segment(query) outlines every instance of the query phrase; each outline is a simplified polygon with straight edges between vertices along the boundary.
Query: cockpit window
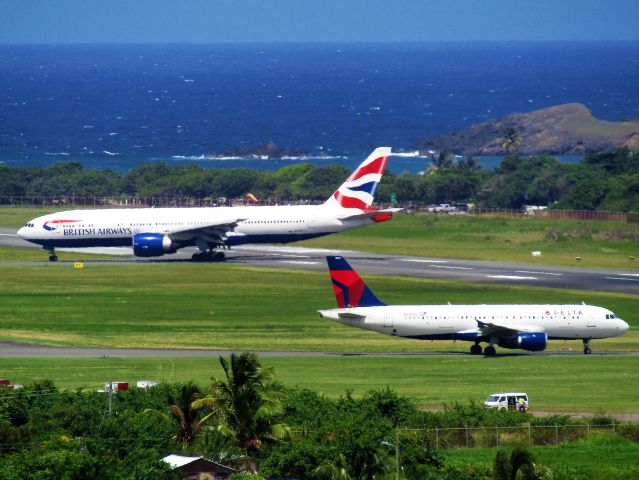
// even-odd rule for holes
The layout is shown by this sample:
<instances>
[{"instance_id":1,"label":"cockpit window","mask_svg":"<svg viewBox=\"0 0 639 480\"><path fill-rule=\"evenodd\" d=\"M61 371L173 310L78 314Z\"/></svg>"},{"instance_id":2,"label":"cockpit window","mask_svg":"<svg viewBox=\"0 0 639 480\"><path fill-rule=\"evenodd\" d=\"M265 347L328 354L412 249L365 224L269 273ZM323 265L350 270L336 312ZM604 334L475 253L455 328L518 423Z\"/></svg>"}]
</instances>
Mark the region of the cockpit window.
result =
<instances>
[{"instance_id":1,"label":"cockpit window","mask_svg":"<svg viewBox=\"0 0 639 480\"><path fill-rule=\"evenodd\" d=\"M33 227L36 226L32 223L28 223L24 226L27 227Z\"/></svg>"}]
</instances>

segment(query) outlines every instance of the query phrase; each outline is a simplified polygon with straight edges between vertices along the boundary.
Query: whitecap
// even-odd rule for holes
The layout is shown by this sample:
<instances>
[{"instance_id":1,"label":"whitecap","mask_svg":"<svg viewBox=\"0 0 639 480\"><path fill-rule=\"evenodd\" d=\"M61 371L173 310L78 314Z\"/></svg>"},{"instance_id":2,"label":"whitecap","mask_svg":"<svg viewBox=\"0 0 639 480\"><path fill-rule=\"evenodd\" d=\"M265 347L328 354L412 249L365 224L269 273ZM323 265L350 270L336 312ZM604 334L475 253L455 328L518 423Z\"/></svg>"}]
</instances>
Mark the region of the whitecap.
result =
<instances>
[{"instance_id":1,"label":"whitecap","mask_svg":"<svg viewBox=\"0 0 639 480\"><path fill-rule=\"evenodd\" d=\"M120 155L119 154L119 153L107 151L108 150L103 150L102 153L112 156Z\"/></svg>"},{"instance_id":2,"label":"whitecap","mask_svg":"<svg viewBox=\"0 0 639 480\"><path fill-rule=\"evenodd\" d=\"M420 152L416 150L417 151L405 152L391 152L391 156L400 157L411 158L420 157Z\"/></svg>"},{"instance_id":3,"label":"whitecap","mask_svg":"<svg viewBox=\"0 0 639 480\"><path fill-rule=\"evenodd\" d=\"M45 155L52 156L69 156L70 154L66 152L44 152Z\"/></svg>"}]
</instances>

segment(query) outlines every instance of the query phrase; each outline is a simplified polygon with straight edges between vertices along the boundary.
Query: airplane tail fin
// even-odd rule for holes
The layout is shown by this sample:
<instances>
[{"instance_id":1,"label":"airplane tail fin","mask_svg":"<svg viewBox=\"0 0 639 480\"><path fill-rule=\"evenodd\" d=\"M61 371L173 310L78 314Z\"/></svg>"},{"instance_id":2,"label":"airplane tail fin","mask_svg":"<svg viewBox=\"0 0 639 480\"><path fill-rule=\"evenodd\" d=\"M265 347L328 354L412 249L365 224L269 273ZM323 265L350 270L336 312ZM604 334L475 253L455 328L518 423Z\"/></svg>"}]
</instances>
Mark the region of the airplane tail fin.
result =
<instances>
[{"instance_id":1,"label":"airplane tail fin","mask_svg":"<svg viewBox=\"0 0 639 480\"><path fill-rule=\"evenodd\" d=\"M370 208L373 202L376 189L381 179L387 164L391 151L391 147L379 147L372 152L332 195L325 203L325 205L332 205L344 208L349 208L366 209Z\"/></svg>"},{"instance_id":2,"label":"airplane tail fin","mask_svg":"<svg viewBox=\"0 0 639 480\"><path fill-rule=\"evenodd\" d=\"M387 305L380 301L376 296L366 285L355 270L350 266L346 259L340 256L326 256L330 272L334 292L337 302L339 308L352 307L359 307L382 306Z\"/></svg>"}]
</instances>

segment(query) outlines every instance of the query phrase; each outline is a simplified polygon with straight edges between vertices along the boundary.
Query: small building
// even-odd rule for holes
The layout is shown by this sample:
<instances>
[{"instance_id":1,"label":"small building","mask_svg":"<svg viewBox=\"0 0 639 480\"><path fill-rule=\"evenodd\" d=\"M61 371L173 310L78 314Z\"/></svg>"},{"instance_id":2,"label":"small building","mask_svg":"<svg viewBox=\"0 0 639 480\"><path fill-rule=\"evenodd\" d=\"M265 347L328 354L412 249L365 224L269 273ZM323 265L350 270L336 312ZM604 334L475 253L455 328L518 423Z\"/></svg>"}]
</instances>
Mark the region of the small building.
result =
<instances>
[{"instance_id":1,"label":"small building","mask_svg":"<svg viewBox=\"0 0 639 480\"><path fill-rule=\"evenodd\" d=\"M171 454L163 458L162 461L166 462L174 469L179 469L184 480L226 480L230 474L237 472L237 470L200 457L194 457Z\"/></svg>"},{"instance_id":2,"label":"small building","mask_svg":"<svg viewBox=\"0 0 639 480\"><path fill-rule=\"evenodd\" d=\"M109 392L127 391L129 388L129 386L128 382L122 381L113 381L109 382L106 382L104 386L104 391Z\"/></svg>"},{"instance_id":3,"label":"small building","mask_svg":"<svg viewBox=\"0 0 639 480\"><path fill-rule=\"evenodd\" d=\"M159 382L155 381L143 380L138 380L136 384L137 388L145 389L147 388L151 388L159 385Z\"/></svg>"}]
</instances>

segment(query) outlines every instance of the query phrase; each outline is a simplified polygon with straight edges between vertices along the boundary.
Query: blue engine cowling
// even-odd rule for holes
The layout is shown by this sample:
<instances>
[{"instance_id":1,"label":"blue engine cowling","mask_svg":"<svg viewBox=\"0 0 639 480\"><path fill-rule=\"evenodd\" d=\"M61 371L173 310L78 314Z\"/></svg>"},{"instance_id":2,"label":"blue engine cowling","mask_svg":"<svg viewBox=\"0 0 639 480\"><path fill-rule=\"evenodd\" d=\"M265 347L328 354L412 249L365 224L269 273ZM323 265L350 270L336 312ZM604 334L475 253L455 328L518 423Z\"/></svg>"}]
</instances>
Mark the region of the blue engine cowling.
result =
<instances>
[{"instance_id":1,"label":"blue engine cowling","mask_svg":"<svg viewBox=\"0 0 639 480\"><path fill-rule=\"evenodd\" d=\"M522 349L530 351L544 351L547 345L547 334L544 332L528 332L522 333L513 336L505 337L500 337L498 343L500 347L512 349Z\"/></svg>"},{"instance_id":2,"label":"blue engine cowling","mask_svg":"<svg viewBox=\"0 0 639 480\"><path fill-rule=\"evenodd\" d=\"M167 253L175 251L173 243L169 237L161 233L141 233L133 235L133 251L135 256L142 257L148 257L161 256Z\"/></svg>"}]
</instances>

